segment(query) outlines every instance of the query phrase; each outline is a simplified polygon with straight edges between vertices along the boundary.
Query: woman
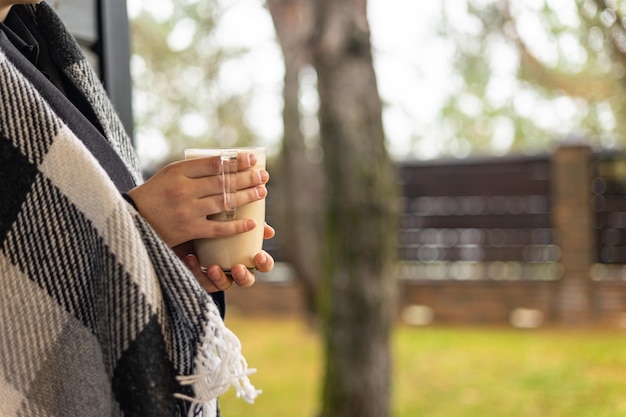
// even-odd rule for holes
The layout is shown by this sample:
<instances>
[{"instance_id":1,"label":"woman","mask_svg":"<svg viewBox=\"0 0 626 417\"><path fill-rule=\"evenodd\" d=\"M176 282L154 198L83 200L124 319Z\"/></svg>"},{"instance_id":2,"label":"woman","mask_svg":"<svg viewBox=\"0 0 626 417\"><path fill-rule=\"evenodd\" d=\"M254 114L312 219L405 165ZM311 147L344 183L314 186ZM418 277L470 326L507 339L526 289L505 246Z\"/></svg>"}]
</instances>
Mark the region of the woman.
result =
<instances>
[{"instance_id":1,"label":"woman","mask_svg":"<svg viewBox=\"0 0 626 417\"><path fill-rule=\"evenodd\" d=\"M248 402L258 394L246 377L249 373L237 339L225 326L219 313L220 293L234 282L241 286L253 285L254 275L242 265L235 265L228 276L217 265L201 271L190 243L193 239L237 234L261 226L248 219L216 224L205 219L220 207L219 162L209 158L183 161L167 166L143 184L133 149L104 91L78 47L49 5L35 0L0 0L0 195L0 321L0 415L125 416L217 415L216 397L232 384ZM255 159L239 158L237 204L244 204L265 197L268 172L254 169ZM261 272L273 269L273 259L264 251L255 257L255 265ZM265 238L273 237L273 230L265 225Z\"/></svg>"}]
</instances>

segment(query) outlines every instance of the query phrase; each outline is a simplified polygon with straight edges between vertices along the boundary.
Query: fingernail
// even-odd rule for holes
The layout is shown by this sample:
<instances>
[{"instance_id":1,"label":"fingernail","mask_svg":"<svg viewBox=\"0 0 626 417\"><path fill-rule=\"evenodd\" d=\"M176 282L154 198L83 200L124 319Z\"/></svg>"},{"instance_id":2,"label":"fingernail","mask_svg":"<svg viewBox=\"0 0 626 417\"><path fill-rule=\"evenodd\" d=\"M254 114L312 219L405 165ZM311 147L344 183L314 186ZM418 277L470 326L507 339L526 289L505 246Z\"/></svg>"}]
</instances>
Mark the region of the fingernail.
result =
<instances>
[{"instance_id":1,"label":"fingernail","mask_svg":"<svg viewBox=\"0 0 626 417\"><path fill-rule=\"evenodd\" d=\"M259 173L260 179L262 183L266 183L269 179L269 173L265 170L260 170Z\"/></svg>"},{"instance_id":2,"label":"fingernail","mask_svg":"<svg viewBox=\"0 0 626 417\"><path fill-rule=\"evenodd\" d=\"M193 269L197 266L196 261L193 255L188 255L185 259L187 265L189 269Z\"/></svg>"},{"instance_id":3,"label":"fingernail","mask_svg":"<svg viewBox=\"0 0 626 417\"><path fill-rule=\"evenodd\" d=\"M263 255L259 257L260 264L265 264L267 261L267 255L263 253L260 254Z\"/></svg>"},{"instance_id":4,"label":"fingernail","mask_svg":"<svg viewBox=\"0 0 626 417\"><path fill-rule=\"evenodd\" d=\"M246 219L245 225L246 231L249 231L255 228L256 226L256 221L252 219L248 219L247 221Z\"/></svg>"},{"instance_id":5,"label":"fingernail","mask_svg":"<svg viewBox=\"0 0 626 417\"><path fill-rule=\"evenodd\" d=\"M256 187L256 192L258 197L260 198L264 198L267 194L267 190L265 186L263 185L261 185Z\"/></svg>"},{"instance_id":6,"label":"fingernail","mask_svg":"<svg viewBox=\"0 0 626 417\"><path fill-rule=\"evenodd\" d=\"M248 154L248 160L251 167L255 166L257 162L257 159L255 155L251 153L252 154Z\"/></svg>"}]
</instances>

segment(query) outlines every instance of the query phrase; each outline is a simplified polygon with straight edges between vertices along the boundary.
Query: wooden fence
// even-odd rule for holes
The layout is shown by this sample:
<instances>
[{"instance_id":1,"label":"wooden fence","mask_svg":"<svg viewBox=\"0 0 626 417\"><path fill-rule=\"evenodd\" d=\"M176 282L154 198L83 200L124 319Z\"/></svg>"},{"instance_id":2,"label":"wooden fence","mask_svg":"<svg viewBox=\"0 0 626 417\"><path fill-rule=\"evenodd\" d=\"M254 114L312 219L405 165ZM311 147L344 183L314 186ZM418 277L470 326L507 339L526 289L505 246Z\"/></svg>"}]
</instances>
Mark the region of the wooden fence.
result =
<instances>
[{"instance_id":1,"label":"wooden fence","mask_svg":"<svg viewBox=\"0 0 626 417\"><path fill-rule=\"evenodd\" d=\"M563 146L550 155L401 163L398 168L404 206L398 239L400 287L398 305L398 317L414 324L511 324L522 327L556 324L625 326L626 310L626 162L621 154L593 153L587 146ZM296 281L281 279L270 282L260 281L253 290L231 291L231 304L241 311L292 312L298 309ZM281 269L282 278L290 274Z\"/></svg>"}]
</instances>

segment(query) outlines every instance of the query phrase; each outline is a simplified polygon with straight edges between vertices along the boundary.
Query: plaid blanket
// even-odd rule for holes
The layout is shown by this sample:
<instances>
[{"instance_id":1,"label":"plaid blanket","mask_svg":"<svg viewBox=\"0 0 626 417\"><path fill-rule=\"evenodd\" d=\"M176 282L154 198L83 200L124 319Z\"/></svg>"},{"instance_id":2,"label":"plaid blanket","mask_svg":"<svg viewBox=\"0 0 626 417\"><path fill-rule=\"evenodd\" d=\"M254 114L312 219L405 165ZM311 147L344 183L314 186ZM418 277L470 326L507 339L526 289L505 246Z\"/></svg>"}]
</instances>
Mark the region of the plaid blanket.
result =
<instances>
[{"instance_id":1,"label":"plaid blanket","mask_svg":"<svg viewBox=\"0 0 626 417\"><path fill-rule=\"evenodd\" d=\"M67 103L39 86L35 75L28 76L0 41L0 415L5 417L30 416L213 416L217 414L216 397L232 386L249 402L258 394L247 379L249 372L237 338L225 326L211 297L203 291L181 262L134 209L122 197L111 176L105 172L78 134L82 130L63 111ZM49 41L52 55L91 103L108 143L135 183L142 178L132 147L104 91L78 47L48 5L26 6Z\"/></svg>"}]
</instances>

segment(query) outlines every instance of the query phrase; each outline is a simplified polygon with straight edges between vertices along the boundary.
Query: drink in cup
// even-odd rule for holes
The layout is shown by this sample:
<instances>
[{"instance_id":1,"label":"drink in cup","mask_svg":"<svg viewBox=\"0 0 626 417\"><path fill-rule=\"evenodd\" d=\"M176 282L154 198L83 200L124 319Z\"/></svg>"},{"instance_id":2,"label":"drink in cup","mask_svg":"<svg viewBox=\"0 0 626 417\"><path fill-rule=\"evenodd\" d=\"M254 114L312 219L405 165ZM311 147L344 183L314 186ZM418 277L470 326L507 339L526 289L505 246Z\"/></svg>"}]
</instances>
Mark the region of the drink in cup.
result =
<instances>
[{"instance_id":1,"label":"drink in cup","mask_svg":"<svg viewBox=\"0 0 626 417\"><path fill-rule=\"evenodd\" d=\"M237 208L235 200L236 185L235 176L237 169L237 155L253 153L256 157L257 163L253 169L265 169L266 165L265 147L251 147L250 148L206 149L185 149L185 159L192 159L202 157L217 157L221 158L224 190L224 210L220 213L208 216L207 220L220 221L226 221L251 218L255 220L257 225L253 230L239 234L225 237L198 239L193 242L201 266L206 267L215 264L219 265L223 270L229 271L234 264L242 264L251 269L254 268L253 257L262 250L265 219L265 199L258 200Z\"/></svg>"}]
</instances>

